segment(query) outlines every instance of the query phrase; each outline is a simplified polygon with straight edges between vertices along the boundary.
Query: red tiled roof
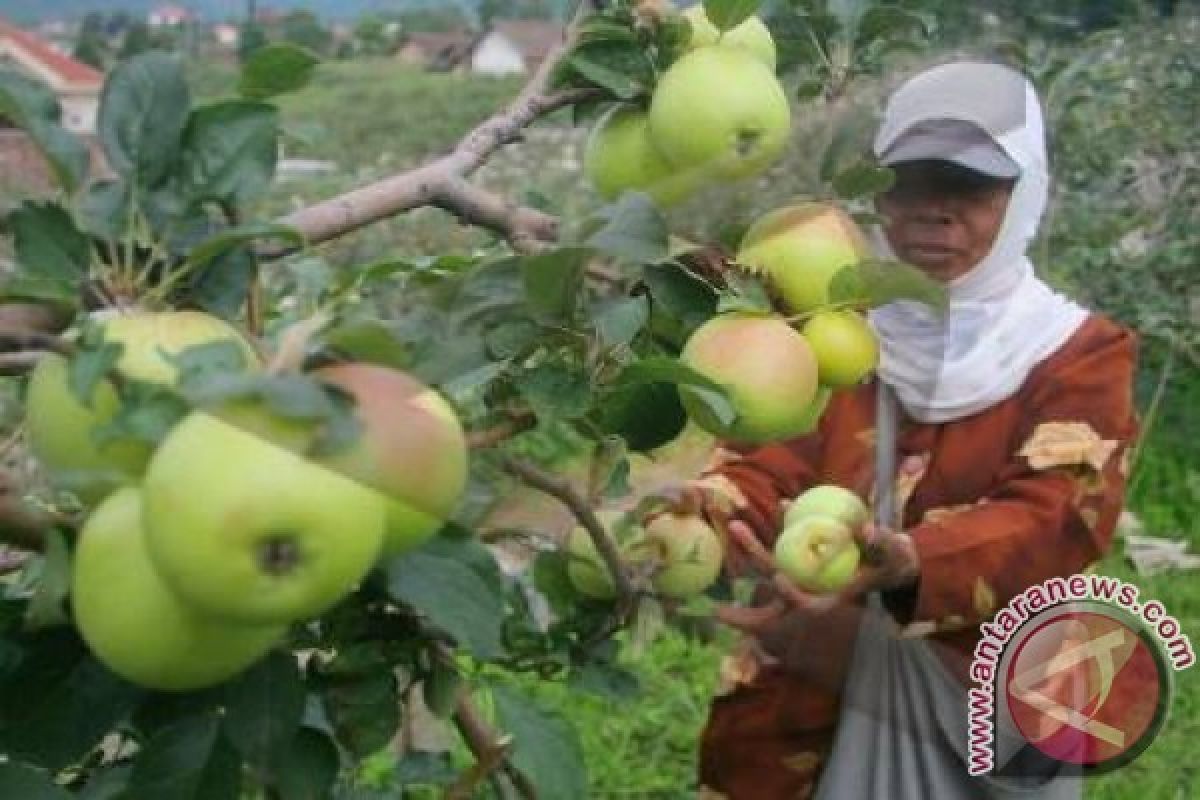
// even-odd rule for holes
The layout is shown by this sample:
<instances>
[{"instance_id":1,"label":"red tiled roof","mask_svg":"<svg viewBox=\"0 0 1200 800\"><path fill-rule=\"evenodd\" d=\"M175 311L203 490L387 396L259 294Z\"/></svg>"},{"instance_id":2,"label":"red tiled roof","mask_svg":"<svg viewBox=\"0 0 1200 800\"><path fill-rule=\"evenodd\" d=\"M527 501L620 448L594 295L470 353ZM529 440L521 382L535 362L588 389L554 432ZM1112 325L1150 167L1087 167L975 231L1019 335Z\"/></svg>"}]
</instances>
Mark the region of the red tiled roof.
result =
<instances>
[{"instance_id":1,"label":"red tiled roof","mask_svg":"<svg viewBox=\"0 0 1200 800\"><path fill-rule=\"evenodd\" d=\"M45 41L37 36L0 19L0 39L10 39L19 48L58 76L65 82L74 86L100 88L105 78L101 72L58 51Z\"/></svg>"}]
</instances>

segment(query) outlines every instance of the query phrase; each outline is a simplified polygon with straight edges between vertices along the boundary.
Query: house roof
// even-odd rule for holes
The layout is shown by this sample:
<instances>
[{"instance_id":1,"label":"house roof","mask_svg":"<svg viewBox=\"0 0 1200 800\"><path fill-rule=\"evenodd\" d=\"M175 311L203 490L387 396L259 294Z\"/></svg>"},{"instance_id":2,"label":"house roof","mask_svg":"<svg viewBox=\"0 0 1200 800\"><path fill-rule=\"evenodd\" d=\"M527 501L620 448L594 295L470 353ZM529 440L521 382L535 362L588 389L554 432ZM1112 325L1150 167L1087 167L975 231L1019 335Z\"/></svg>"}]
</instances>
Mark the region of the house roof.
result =
<instances>
[{"instance_id":1,"label":"house roof","mask_svg":"<svg viewBox=\"0 0 1200 800\"><path fill-rule=\"evenodd\" d=\"M15 60L22 61L21 55L35 66L50 74L62 88L81 89L100 89L104 80L103 74L94 68L60 52L46 41L31 33L15 26L0 18L0 44L7 43L14 51Z\"/></svg>"},{"instance_id":2,"label":"house roof","mask_svg":"<svg viewBox=\"0 0 1200 800\"><path fill-rule=\"evenodd\" d=\"M416 32L408 35L404 46L413 48L428 56L436 55L449 49L468 48L474 40L474 36L471 32L464 30L459 31L439 32Z\"/></svg>"},{"instance_id":3,"label":"house roof","mask_svg":"<svg viewBox=\"0 0 1200 800\"><path fill-rule=\"evenodd\" d=\"M492 27L515 45L529 65L535 64L545 58L555 46L563 41L565 29L560 23L543 20L517 20L496 20Z\"/></svg>"}]
</instances>

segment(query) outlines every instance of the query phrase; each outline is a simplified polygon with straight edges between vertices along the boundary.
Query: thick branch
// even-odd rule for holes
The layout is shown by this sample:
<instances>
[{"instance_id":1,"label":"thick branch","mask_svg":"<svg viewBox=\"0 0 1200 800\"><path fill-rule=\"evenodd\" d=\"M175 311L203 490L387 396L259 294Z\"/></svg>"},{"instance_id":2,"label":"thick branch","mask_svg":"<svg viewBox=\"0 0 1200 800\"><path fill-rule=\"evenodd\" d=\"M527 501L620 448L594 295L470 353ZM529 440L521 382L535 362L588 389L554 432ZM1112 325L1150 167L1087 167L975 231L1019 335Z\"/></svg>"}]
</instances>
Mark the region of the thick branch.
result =
<instances>
[{"instance_id":1,"label":"thick branch","mask_svg":"<svg viewBox=\"0 0 1200 800\"><path fill-rule=\"evenodd\" d=\"M47 351L26 351L14 353L0 353L0 376L22 376L32 370L43 356L47 355Z\"/></svg>"},{"instance_id":2,"label":"thick branch","mask_svg":"<svg viewBox=\"0 0 1200 800\"><path fill-rule=\"evenodd\" d=\"M518 253L536 252L545 243L557 239L559 220L555 217L535 209L514 205L501 196L476 186L461 178L452 175L445 178L435 190L431 203L454 214L462 220L494 231L502 235Z\"/></svg>"},{"instance_id":3,"label":"thick branch","mask_svg":"<svg viewBox=\"0 0 1200 800\"><path fill-rule=\"evenodd\" d=\"M498 423L491 427L469 432L467 436L467 444L470 449L486 449L494 446L534 427L537 421L536 415L530 412L515 415Z\"/></svg>"},{"instance_id":4,"label":"thick branch","mask_svg":"<svg viewBox=\"0 0 1200 800\"><path fill-rule=\"evenodd\" d=\"M0 494L0 542L21 550L39 552L43 548L47 531L57 527L75 527L76 521L67 515L36 509L14 495Z\"/></svg>"},{"instance_id":5,"label":"thick branch","mask_svg":"<svg viewBox=\"0 0 1200 800\"><path fill-rule=\"evenodd\" d=\"M517 246L529 247L553 237L557 225L551 225L547 216L530 209L515 209L515 218L496 217L495 205L507 206L501 201L491 199L488 193L474 194L476 207L487 196L482 215L469 216L473 203L457 204L447 199L447 194L462 196L463 192L457 186L478 169L502 146L519 138L521 131L540 117L596 94L592 89L576 89L553 92L548 90L551 76L560 59L573 45L579 22L587 14L589 3L583 3L564 40L547 56L521 92L506 108L487 119L466 135L450 153L418 168L396 175L285 216L278 223L298 229L311 244L318 244L403 212L429 205L441 205L459 214L465 220L498 230Z\"/></svg>"},{"instance_id":6,"label":"thick branch","mask_svg":"<svg viewBox=\"0 0 1200 800\"><path fill-rule=\"evenodd\" d=\"M592 538L596 548L613 578L619 599L625 606L634 596L633 589L623 568L616 545L597 517L584 497L577 492L569 483L543 471L532 464L513 458L504 458L503 465L505 469L532 487L552 496L561 501L572 513Z\"/></svg>"},{"instance_id":7,"label":"thick branch","mask_svg":"<svg viewBox=\"0 0 1200 800\"><path fill-rule=\"evenodd\" d=\"M45 351L54 352L64 355L70 355L73 350L72 346L65 340L54 334L28 330L12 330L0 328L0 351Z\"/></svg>"},{"instance_id":8,"label":"thick branch","mask_svg":"<svg viewBox=\"0 0 1200 800\"><path fill-rule=\"evenodd\" d=\"M19 331L40 332L50 334L58 333L65 329L71 320L71 313L50 306L32 303L5 303L0 306L0 331L10 332Z\"/></svg>"}]
</instances>

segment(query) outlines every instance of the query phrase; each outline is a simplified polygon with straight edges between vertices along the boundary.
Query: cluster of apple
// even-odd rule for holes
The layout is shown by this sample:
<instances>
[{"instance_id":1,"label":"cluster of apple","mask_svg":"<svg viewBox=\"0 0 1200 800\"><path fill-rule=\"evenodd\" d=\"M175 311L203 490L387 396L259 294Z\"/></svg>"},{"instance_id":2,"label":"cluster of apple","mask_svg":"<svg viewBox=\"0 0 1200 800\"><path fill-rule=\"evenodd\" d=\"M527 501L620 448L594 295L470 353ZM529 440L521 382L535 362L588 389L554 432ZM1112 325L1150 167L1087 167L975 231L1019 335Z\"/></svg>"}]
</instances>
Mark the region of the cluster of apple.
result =
<instances>
[{"instance_id":1,"label":"cluster of apple","mask_svg":"<svg viewBox=\"0 0 1200 800\"><path fill-rule=\"evenodd\" d=\"M786 510L782 532L775 542L774 555L779 569L800 588L817 593L835 592L847 585L857 570L861 553L854 533L868 521L868 510L860 498L850 490L834 485L823 485L809 489L793 500Z\"/></svg>"},{"instance_id":2,"label":"cluster of apple","mask_svg":"<svg viewBox=\"0 0 1200 800\"><path fill-rule=\"evenodd\" d=\"M682 599L701 593L715 582L721 570L723 548L719 535L698 515L666 511L651 518L643 524L626 518L620 511L604 510L596 515L617 546L621 560L635 574L646 579L654 592L663 597ZM587 530L580 526L572 531L566 544L568 578L581 595L598 599L610 599L616 596L616 587L611 573L604 562Z\"/></svg>"},{"instance_id":3,"label":"cluster of apple","mask_svg":"<svg viewBox=\"0 0 1200 800\"><path fill-rule=\"evenodd\" d=\"M338 447L319 447L323 422L280 416L259 399L239 399L189 411L155 447L136 439L102 436L121 406L117 387L105 379L84 403L71 388L68 361L51 355L38 363L27 390L27 428L32 449L53 480L72 489L90 509L74 553L71 598L77 629L100 661L134 683L159 690L190 690L222 682L254 663L284 636L290 624L322 613L355 588L378 559L413 548L435 533L456 506L467 480L466 438L454 412L440 396L403 372L373 365L345 364L322 368L311 377L351 402L357 434ZM234 342L246 374L263 370L259 356L237 330L213 316L187 311L119 313L100 322L104 340L123 346L115 370L118 380L173 387L180 381L178 355L197 345Z\"/></svg>"},{"instance_id":4,"label":"cluster of apple","mask_svg":"<svg viewBox=\"0 0 1200 800\"><path fill-rule=\"evenodd\" d=\"M692 29L687 51L662 74L647 108L629 104L619 105L606 114L593 129L585 151L584 168L600 195L610 199L626 191L645 191L661 206L675 205L712 182L746 179L762 172L783 154L792 120L786 92L776 76L776 49L771 35L758 16L750 18L723 34L707 19L700 3L683 12Z\"/></svg>"},{"instance_id":5,"label":"cluster of apple","mask_svg":"<svg viewBox=\"0 0 1200 800\"><path fill-rule=\"evenodd\" d=\"M687 341L680 358L691 367L726 388L737 418L724 425L688 386L681 387L681 398L690 418L706 431L727 439L751 443L777 441L813 431L835 390L851 387L863 380L877 365L879 346L863 315L852 309L838 309L830 304L830 285L836 273L865 259L869 252L866 240L852 219L838 208L817 203L804 203L770 211L747 230L736 257L736 264L763 278L784 313L765 314L734 312L720 314L699 327ZM799 331L793 325L792 318L805 319Z\"/></svg>"}]
</instances>

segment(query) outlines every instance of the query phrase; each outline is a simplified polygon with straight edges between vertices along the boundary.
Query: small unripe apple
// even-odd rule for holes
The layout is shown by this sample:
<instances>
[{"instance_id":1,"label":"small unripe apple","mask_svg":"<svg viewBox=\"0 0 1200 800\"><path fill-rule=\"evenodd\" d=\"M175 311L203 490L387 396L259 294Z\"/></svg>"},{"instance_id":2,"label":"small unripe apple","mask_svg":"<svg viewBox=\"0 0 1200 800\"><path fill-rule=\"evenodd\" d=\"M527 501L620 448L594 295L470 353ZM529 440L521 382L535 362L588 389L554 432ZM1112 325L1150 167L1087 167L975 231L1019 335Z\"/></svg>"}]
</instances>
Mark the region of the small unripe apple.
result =
<instances>
[{"instance_id":1,"label":"small unripe apple","mask_svg":"<svg viewBox=\"0 0 1200 800\"><path fill-rule=\"evenodd\" d=\"M743 236L736 258L737 263L765 279L789 313L804 313L829 303L829 285L834 276L844 268L858 263L870 256L869 244L855 222L844 212L832 206L807 202L774 210L757 220Z\"/></svg>"},{"instance_id":2,"label":"small unripe apple","mask_svg":"<svg viewBox=\"0 0 1200 800\"><path fill-rule=\"evenodd\" d=\"M867 507L859 496L848 489L834 485L822 485L808 489L795 498L788 507L784 518L783 527L787 528L809 516L821 516L830 517L850 527L852 531L859 529L868 521L869 515Z\"/></svg>"},{"instance_id":3,"label":"small unripe apple","mask_svg":"<svg viewBox=\"0 0 1200 800\"><path fill-rule=\"evenodd\" d=\"M151 562L144 535L140 491L130 486L115 491L90 514L81 532L73 563L71 598L75 621L84 640L100 662L131 682L152 689L168 691L193 690L223 682L254 663L285 635L285 625L240 625L198 614L176 596Z\"/></svg>"},{"instance_id":4,"label":"small unripe apple","mask_svg":"<svg viewBox=\"0 0 1200 800\"><path fill-rule=\"evenodd\" d=\"M704 430L724 438L747 443L759 443L781 440L809 432L812 427L811 405L817 397L817 363L805 339L780 317L771 315L748 315L735 313L717 316L699 327L689 339L681 355L682 361L726 389L738 417L728 427L714 417L690 387L680 386L680 396L690 418Z\"/></svg>"},{"instance_id":5,"label":"small unripe apple","mask_svg":"<svg viewBox=\"0 0 1200 800\"><path fill-rule=\"evenodd\" d=\"M647 112L630 106L618 106L599 120L590 134L584 154L584 171L597 191L604 199L614 199L626 190L646 192L659 206L668 207L683 201L704 184L705 174L700 170L675 170L650 139Z\"/></svg>"},{"instance_id":6,"label":"small unripe apple","mask_svg":"<svg viewBox=\"0 0 1200 800\"><path fill-rule=\"evenodd\" d=\"M384 496L378 491L205 413L195 411L174 427L157 449L147 469L143 483L144 519L149 554L170 589L199 613L243 623L283 623L314 616L327 610L360 582L381 553L385 519Z\"/></svg>"},{"instance_id":7,"label":"small unripe apple","mask_svg":"<svg viewBox=\"0 0 1200 800\"><path fill-rule=\"evenodd\" d=\"M402 371L369 364L345 364L317 370L316 377L348 393L355 400L355 413L362 427L360 436L346 448L316 461L382 493L386 497L387 529L384 545L385 557L414 549L438 531L454 512L466 488L468 473L468 449L465 433L455 411L440 394Z\"/></svg>"},{"instance_id":8,"label":"small unripe apple","mask_svg":"<svg viewBox=\"0 0 1200 800\"><path fill-rule=\"evenodd\" d=\"M723 549L720 537L701 517L693 514L682 515L668 512L653 518L646 526L646 538L655 548L664 566L652 576L653 586L659 594L674 598L684 598L703 592L716 581L722 566Z\"/></svg>"},{"instance_id":9,"label":"small unripe apple","mask_svg":"<svg viewBox=\"0 0 1200 800\"><path fill-rule=\"evenodd\" d=\"M613 599L616 595L616 586L611 573L595 545L591 535L583 526L576 526L569 535L566 543L567 575L574 588L582 595L598 599ZM598 521L613 539L622 558L636 561L641 559L645 533L641 525L623 523L625 513L613 510L602 510L595 513Z\"/></svg>"},{"instance_id":10,"label":"small unripe apple","mask_svg":"<svg viewBox=\"0 0 1200 800\"><path fill-rule=\"evenodd\" d=\"M97 384L88 404L80 401L68 384L68 362L60 356L50 355L40 360L31 377L26 396L26 424L32 451L57 484L76 493L88 505L98 502L117 486L135 481L142 473L153 450L148 443L132 439L116 439L98 444L97 431L113 420L119 409L118 394L109 380ZM199 311L114 313L98 319L105 340L124 346L115 370L125 378L171 387L177 380L179 369L170 359L192 346L228 341L240 347L246 370L259 369L260 359L241 334L225 321Z\"/></svg>"},{"instance_id":11,"label":"small unripe apple","mask_svg":"<svg viewBox=\"0 0 1200 800\"><path fill-rule=\"evenodd\" d=\"M856 385L875 369L879 356L879 345L874 333L861 314L851 310L830 310L815 313L802 327L801 332L809 343L817 360L820 383L837 389Z\"/></svg>"},{"instance_id":12,"label":"small unripe apple","mask_svg":"<svg viewBox=\"0 0 1200 800\"><path fill-rule=\"evenodd\" d=\"M731 29L722 33L708 18L701 2L683 11L683 16L687 18L691 26L691 37L689 41L689 49L714 45L742 48L756 57L774 73L777 57L775 43L768 28L758 16L751 16Z\"/></svg>"},{"instance_id":13,"label":"small unripe apple","mask_svg":"<svg viewBox=\"0 0 1200 800\"><path fill-rule=\"evenodd\" d=\"M860 557L858 546L850 527L835 518L821 515L811 515L803 517L785 529L775 542L774 555L780 570L799 587L807 591L819 593L835 592L846 586L854 576Z\"/></svg>"},{"instance_id":14,"label":"small unripe apple","mask_svg":"<svg viewBox=\"0 0 1200 800\"><path fill-rule=\"evenodd\" d=\"M657 149L676 170L705 170L714 177L735 180L759 174L777 160L786 147L791 125L791 114L786 92L772 70L744 49L717 45L692 50L670 66L660 79L654 92L649 113L650 136Z\"/></svg>"}]
</instances>

